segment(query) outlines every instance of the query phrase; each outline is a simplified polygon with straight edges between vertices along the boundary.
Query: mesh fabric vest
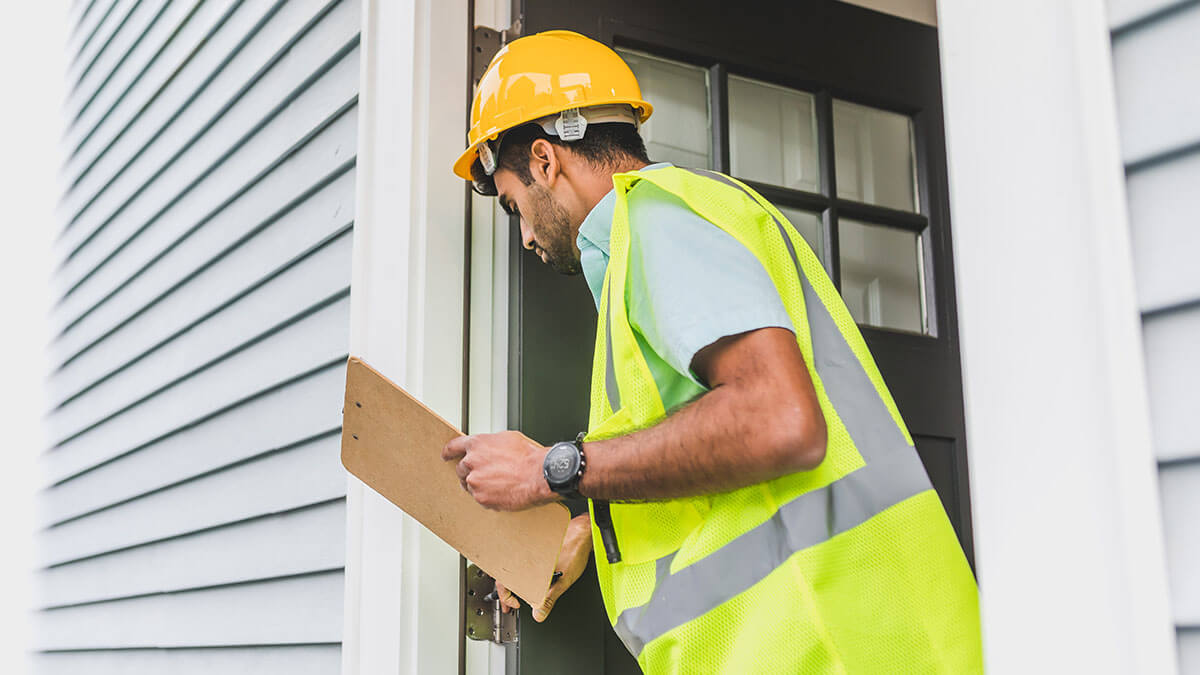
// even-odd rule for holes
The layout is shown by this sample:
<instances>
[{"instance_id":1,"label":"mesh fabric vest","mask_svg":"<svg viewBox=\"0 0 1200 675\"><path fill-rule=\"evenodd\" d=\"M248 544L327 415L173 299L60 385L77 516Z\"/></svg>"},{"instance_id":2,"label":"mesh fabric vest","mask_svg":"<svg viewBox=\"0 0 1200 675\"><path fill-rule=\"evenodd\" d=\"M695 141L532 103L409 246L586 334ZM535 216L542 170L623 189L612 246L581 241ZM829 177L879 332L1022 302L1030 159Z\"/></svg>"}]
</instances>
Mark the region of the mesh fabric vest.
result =
<instances>
[{"instance_id":1,"label":"mesh fabric vest","mask_svg":"<svg viewBox=\"0 0 1200 675\"><path fill-rule=\"evenodd\" d=\"M664 405L628 321L626 298L630 237L627 196L643 180L677 196L695 212L732 235L762 262L788 312L827 423L827 455L819 467L726 493L660 502L611 504L611 519L621 560L608 563L599 530L593 527L598 573L609 621L647 673L970 673L982 671L976 584L953 529L922 467L907 430L852 317L813 252L777 209L742 183L713 172L668 167L613 176L616 200L611 233L610 257L600 301L587 440L599 440L654 425L665 417Z\"/></svg>"}]
</instances>

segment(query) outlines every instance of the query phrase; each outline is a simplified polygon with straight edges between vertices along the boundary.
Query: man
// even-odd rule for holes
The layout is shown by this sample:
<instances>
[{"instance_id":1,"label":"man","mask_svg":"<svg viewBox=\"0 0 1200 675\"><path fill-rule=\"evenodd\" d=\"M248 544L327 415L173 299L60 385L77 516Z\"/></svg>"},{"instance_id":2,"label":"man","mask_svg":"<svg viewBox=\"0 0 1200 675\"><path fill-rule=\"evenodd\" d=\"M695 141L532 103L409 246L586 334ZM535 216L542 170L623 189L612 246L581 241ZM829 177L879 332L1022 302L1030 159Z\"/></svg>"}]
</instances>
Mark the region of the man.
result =
<instances>
[{"instance_id":1,"label":"man","mask_svg":"<svg viewBox=\"0 0 1200 675\"><path fill-rule=\"evenodd\" d=\"M460 437L447 445L442 456L455 463L464 488L489 509L517 510L580 494L589 498L590 510L570 524L557 569L563 573L533 615L540 622L597 549L597 572L611 624L647 673L974 672L981 669L976 588L969 567L912 446L911 439L851 317L815 256L778 210L744 185L722 174L651 163L636 129L652 112L627 66L608 47L572 32L552 31L516 40L500 51L484 76L474 100L469 145L454 170L520 218L523 244L562 274L585 274L599 312L588 434L546 448L515 431ZM497 588L507 608L520 605L504 588Z\"/></svg>"}]
</instances>

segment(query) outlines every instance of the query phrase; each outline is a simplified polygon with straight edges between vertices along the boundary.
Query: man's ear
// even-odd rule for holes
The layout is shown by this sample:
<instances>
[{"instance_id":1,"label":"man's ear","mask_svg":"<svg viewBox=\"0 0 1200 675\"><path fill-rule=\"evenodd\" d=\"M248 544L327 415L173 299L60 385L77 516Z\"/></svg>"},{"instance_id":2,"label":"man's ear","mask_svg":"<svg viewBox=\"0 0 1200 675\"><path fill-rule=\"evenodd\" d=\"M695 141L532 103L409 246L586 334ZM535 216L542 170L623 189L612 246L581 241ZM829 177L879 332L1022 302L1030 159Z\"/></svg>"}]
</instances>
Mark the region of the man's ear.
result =
<instances>
[{"instance_id":1,"label":"man's ear","mask_svg":"<svg viewBox=\"0 0 1200 675\"><path fill-rule=\"evenodd\" d=\"M543 138L538 138L532 142L530 149L530 171L535 180L543 184L547 187L552 187L561 173L563 166L557 153L558 147Z\"/></svg>"}]
</instances>

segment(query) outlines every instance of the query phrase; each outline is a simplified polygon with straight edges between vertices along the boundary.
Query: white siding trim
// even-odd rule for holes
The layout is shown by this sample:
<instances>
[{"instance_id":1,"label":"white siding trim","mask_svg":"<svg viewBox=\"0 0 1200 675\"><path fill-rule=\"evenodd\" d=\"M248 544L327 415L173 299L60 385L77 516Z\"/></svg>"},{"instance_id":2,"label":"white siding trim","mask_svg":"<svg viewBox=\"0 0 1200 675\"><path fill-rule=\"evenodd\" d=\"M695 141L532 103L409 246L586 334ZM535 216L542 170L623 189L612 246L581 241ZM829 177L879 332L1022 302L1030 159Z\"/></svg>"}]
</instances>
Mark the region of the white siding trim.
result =
<instances>
[{"instance_id":1,"label":"white siding trim","mask_svg":"<svg viewBox=\"0 0 1200 675\"><path fill-rule=\"evenodd\" d=\"M358 185L351 302L351 353L361 356L451 420L461 418L464 184L449 171L462 142L462 116L465 105L467 5L429 0L363 0L358 160ZM348 487L348 506L343 673L381 674L451 673L457 671L459 570L457 553L352 477Z\"/></svg>"},{"instance_id":2,"label":"white siding trim","mask_svg":"<svg viewBox=\"0 0 1200 675\"><path fill-rule=\"evenodd\" d=\"M949 156L949 170L974 523L986 657L994 672L1023 672L1033 662L1041 672L1175 672L1175 647L1168 608L1163 549L1117 131L1108 33L1103 4L1088 1L992 3L940 1L938 7Z\"/></svg>"}]
</instances>

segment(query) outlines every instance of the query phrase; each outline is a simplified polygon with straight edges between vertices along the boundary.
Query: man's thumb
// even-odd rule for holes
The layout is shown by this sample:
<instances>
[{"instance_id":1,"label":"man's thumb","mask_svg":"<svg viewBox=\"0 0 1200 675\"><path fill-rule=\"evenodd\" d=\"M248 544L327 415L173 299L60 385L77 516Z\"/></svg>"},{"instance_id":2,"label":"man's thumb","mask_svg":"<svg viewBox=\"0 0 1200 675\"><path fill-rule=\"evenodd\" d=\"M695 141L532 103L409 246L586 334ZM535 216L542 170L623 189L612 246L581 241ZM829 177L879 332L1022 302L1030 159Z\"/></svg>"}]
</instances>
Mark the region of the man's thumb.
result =
<instances>
[{"instance_id":1,"label":"man's thumb","mask_svg":"<svg viewBox=\"0 0 1200 675\"><path fill-rule=\"evenodd\" d=\"M548 595L539 606L532 608L532 615L535 621L540 622L544 621L553 608L557 598L557 595Z\"/></svg>"}]
</instances>

